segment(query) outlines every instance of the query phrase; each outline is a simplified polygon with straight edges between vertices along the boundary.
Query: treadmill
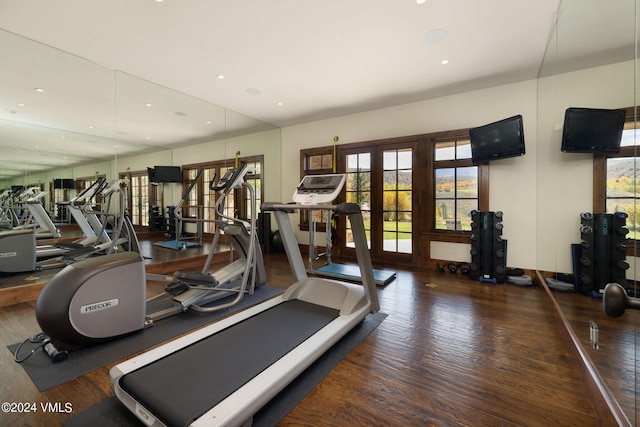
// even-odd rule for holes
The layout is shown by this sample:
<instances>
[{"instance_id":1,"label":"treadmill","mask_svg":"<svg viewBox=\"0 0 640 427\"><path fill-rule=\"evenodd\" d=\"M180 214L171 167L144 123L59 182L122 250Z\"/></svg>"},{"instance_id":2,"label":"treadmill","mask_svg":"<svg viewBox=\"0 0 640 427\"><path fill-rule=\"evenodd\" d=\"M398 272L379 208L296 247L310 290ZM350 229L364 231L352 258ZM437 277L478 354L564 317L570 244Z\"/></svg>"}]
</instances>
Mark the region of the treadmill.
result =
<instances>
[{"instance_id":1,"label":"treadmill","mask_svg":"<svg viewBox=\"0 0 640 427\"><path fill-rule=\"evenodd\" d=\"M340 190L336 189L334 194L323 189L324 193L313 196L313 204L309 203L309 193L301 196L294 192L294 204L263 203L262 212L273 212L296 281L281 295L214 323L117 365L110 370L111 382L118 399L147 426L230 426L250 424L253 415L369 314L379 310L373 272L360 207L353 203L330 205L320 203L334 200ZM307 275L289 215L300 209L330 210L347 216L351 223L358 262L362 277L362 285Z\"/></svg>"}]
</instances>

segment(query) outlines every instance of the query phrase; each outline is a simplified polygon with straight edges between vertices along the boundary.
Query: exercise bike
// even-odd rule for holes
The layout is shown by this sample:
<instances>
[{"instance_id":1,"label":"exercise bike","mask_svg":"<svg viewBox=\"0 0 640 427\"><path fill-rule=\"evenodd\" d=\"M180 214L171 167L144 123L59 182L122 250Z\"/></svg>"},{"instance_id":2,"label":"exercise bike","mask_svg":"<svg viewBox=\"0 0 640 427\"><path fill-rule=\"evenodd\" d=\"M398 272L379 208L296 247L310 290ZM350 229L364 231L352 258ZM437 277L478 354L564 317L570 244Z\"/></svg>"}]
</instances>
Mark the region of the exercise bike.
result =
<instances>
[{"instance_id":1,"label":"exercise bike","mask_svg":"<svg viewBox=\"0 0 640 427\"><path fill-rule=\"evenodd\" d=\"M88 259L69 265L53 277L43 289L36 303L36 318L44 334L51 338L51 345L58 351L69 351L134 333L151 326L153 322L190 309L201 312L220 310L232 306L241 300L245 292L252 293L256 285L264 285L266 278L263 260L258 241L256 222L256 201L254 189L243 181L248 170L247 165L229 170L216 185L210 184L211 188L221 194L214 208L219 219L209 220L217 225L213 244L205 268L201 273L176 273L173 281L165 287L165 293L146 301L146 282L152 275L146 274L142 257L137 252L121 252ZM234 189L244 187L249 191L252 208L252 214L250 223L221 214L226 198ZM212 274L206 271L211 262L220 236L223 232L230 237L231 243L238 253L238 259ZM192 188L201 176L202 170L189 187L176 209L183 204ZM206 305L235 294L233 301L225 300L214 306Z\"/></svg>"}]
</instances>

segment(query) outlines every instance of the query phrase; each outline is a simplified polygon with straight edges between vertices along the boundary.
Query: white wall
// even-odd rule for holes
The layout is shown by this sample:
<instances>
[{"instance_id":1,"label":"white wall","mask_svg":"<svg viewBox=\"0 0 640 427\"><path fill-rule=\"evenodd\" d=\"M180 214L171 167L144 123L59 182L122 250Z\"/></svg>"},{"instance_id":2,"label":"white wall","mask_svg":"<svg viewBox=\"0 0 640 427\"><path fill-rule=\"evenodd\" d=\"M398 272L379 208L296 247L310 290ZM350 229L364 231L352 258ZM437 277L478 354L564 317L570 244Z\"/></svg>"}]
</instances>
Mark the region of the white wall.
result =
<instances>
[{"instance_id":1,"label":"white wall","mask_svg":"<svg viewBox=\"0 0 640 427\"><path fill-rule=\"evenodd\" d=\"M504 211L504 236L508 241L508 265L550 271L572 272L570 244L579 242L579 213L592 210L592 182L593 164L591 155L560 153L561 126L565 109L570 106L620 108L634 105L632 84L634 77L633 61L616 64L419 102L277 129L222 141L216 141L144 155L108 161L42 174L32 174L12 180L11 184L42 181L47 182L54 178L91 176L105 173L110 180L118 172L143 169L157 164L178 165L233 158L238 150L243 157L262 153L265 157L266 201L289 201L299 180L299 149L331 145L335 136L339 136L339 144L344 144L473 127L518 114L524 115L526 156L491 162L490 168L490 210ZM469 244L435 244L431 246L433 259L469 260ZM180 188L165 196L167 203L178 202ZM300 243L308 243L308 233L297 232Z\"/></svg>"},{"instance_id":2,"label":"white wall","mask_svg":"<svg viewBox=\"0 0 640 427\"><path fill-rule=\"evenodd\" d=\"M299 181L299 149L331 145L335 136L339 136L339 144L344 144L472 127L478 126L518 114L523 114L527 154L523 157L494 161L490 167L490 209L504 211L504 238L509 240L508 253L508 265L524 268L536 268L536 204L536 165L537 113L536 106L537 86L535 80L524 82L362 113L282 128L282 193L285 201L289 201ZM455 250L451 245L433 245L432 258L451 259L450 256L470 258L469 253L470 246L459 244ZM298 232L298 240L307 244L309 236L304 232Z\"/></svg>"}]
</instances>

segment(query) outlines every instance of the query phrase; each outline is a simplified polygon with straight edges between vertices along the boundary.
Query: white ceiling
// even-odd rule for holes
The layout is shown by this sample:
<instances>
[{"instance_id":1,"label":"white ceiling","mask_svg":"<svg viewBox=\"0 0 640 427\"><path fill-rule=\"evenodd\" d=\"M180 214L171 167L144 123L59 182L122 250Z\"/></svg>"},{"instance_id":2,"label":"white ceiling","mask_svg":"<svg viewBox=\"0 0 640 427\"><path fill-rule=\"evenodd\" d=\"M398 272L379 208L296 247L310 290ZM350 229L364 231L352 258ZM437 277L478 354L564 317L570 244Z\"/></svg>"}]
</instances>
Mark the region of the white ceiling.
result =
<instances>
[{"instance_id":1,"label":"white ceiling","mask_svg":"<svg viewBox=\"0 0 640 427\"><path fill-rule=\"evenodd\" d=\"M0 171L10 169L8 154L16 132L25 134L24 123L81 134L85 142L73 147L77 160L57 163L55 168L113 154L113 140L117 141L119 153L126 155L214 138L225 134L202 126L205 120L222 121L227 132L234 117L236 132L245 126L256 130L263 126L248 117L279 127L438 97L537 77L555 24L560 0L427 0L420 6L413 0L235 0L90 0L0 0L0 52L4 61L0 71L0 142ZM36 150L46 150L49 157L73 155L49 141ZM149 109L138 108L142 102L154 102L153 110L165 108L165 119L151 119ZM48 85L57 89L50 99L35 94L33 88ZM103 132L87 129L88 122L104 120ZM602 0L579 0L586 4L603 4ZM596 12L593 20L603 20L602 12ZM29 162L20 157L23 170ZM46 168L42 161L33 168ZM29 151L30 158L42 155Z\"/></svg>"}]
</instances>

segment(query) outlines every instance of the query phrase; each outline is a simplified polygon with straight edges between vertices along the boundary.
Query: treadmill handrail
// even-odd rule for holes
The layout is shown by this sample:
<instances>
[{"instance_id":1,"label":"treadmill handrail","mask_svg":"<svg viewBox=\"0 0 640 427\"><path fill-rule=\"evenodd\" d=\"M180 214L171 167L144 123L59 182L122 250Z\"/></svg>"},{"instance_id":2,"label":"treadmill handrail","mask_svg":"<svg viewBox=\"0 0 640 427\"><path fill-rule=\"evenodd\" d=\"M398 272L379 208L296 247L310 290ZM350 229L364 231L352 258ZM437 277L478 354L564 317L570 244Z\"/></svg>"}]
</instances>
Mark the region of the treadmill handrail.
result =
<instances>
[{"instance_id":1,"label":"treadmill handrail","mask_svg":"<svg viewBox=\"0 0 640 427\"><path fill-rule=\"evenodd\" d=\"M354 240L357 259L361 274L364 289L371 306L371 313L379 312L379 304L371 259L360 206L355 203L342 203L335 205L310 205L264 202L261 208L263 212L273 211L275 216L278 227L283 238L284 247L288 257L293 273L297 280L307 277L306 269L295 236L291 222L287 215L297 209L302 210L326 210L333 211L347 216L351 224L352 235Z\"/></svg>"}]
</instances>

